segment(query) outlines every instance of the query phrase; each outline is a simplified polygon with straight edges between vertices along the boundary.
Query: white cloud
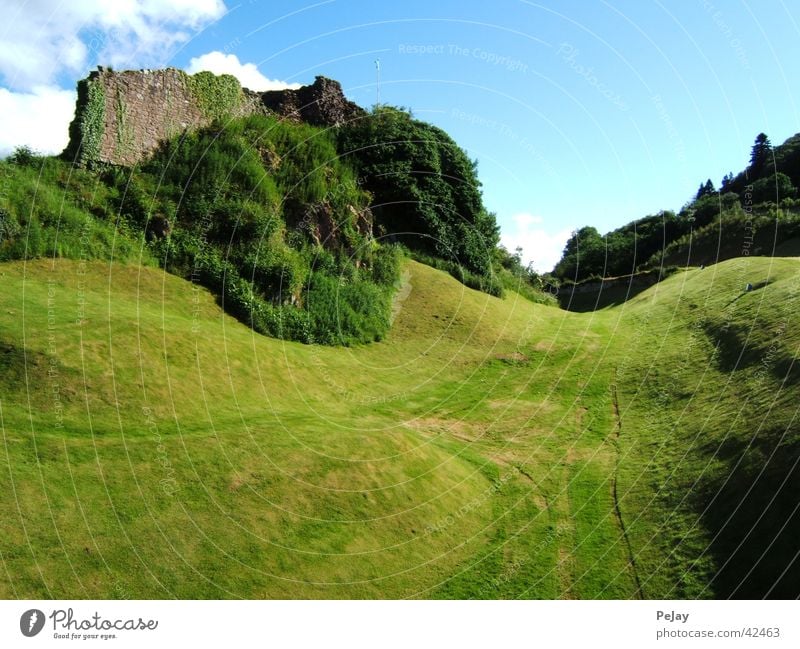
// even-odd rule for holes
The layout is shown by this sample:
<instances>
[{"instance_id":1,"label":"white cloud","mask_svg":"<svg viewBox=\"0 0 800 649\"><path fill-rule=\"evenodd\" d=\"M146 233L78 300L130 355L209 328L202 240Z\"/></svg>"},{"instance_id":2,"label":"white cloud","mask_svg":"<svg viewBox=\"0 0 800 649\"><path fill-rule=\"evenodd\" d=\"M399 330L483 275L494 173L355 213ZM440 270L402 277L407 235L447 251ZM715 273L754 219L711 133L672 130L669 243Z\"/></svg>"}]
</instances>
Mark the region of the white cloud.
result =
<instances>
[{"instance_id":1,"label":"white cloud","mask_svg":"<svg viewBox=\"0 0 800 649\"><path fill-rule=\"evenodd\" d=\"M535 269L539 272L551 271L560 258L565 245L573 230L571 227L561 228L553 233L545 229L546 221L542 216L526 213L518 213L511 217L512 228L504 228L501 234L501 244L513 253L518 246L523 249L523 264L532 262Z\"/></svg>"},{"instance_id":2,"label":"white cloud","mask_svg":"<svg viewBox=\"0 0 800 649\"><path fill-rule=\"evenodd\" d=\"M0 22L3 32L0 60L0 100L0 155L5 155L17 145L24 144L43 153L61 152L68 139L67 127L73 115L75 98L74 82L66 91L55 86L64 75L74 79L84 77L95 64L110 65L118 68L161 67L167 63L177 47L188 41L192 34L223 15L226 10L223 0L71 0L31 0L16 2L1 0L0 5Z\"/></svg>"},{"instance_id":3,"label":"white cloud","mask_svg":"<svg viewBox=\"0 0 800 649\"><path fill-rule=\"evenodd\" d=\"M120 67L160 66L168 61L175 48L188 40L192 33L223 15L226 10L223 0L123 0L111 2L104 0L29 0L25 2L0 2L0 22L3 26L3 45L0 49L0 73L6 85L16 90L31 91L35 86L51 85L63 73L83 77L94 62Z\"/></svg>"},{"instance_id":4,"label":"white cloud","mask_svg":"<svg viewBox=\"0 0 800 649\"><path fill-rule=\"evenodd\" d=\"M0 131L0 157L4 157L18 145L29 145L33 150L49 154L61 152L68 142L68 126L73 116L76 97L75 91L46 86L35 87L30 93L14 93L0 87L0 122L5 126Z\"/></svg>"},{"instance_id":5,"label":"white cloud","mask_svg":"<svg viewBox=\"0 0 800 649\"><path fill-rule=\"evenodd\" d=\"M269 79L260 72L254 63L241 63L235 54L225 54L219 51L213 51L197 57L192 58L187 68L187 72L191 74L202 71L208 71L218 74L230 74L237 78L244 87L255 91L278 90L290 88L300 88L300 83L288 84L282 81Z\"/></svg>"},{"instance_id":6,"label":"white cloud","mask_svg":"<svg viewBox=\"0 0 800 649\"><path fill-rule=\"evenodd\" d=\"M543 223L543 219L541 216L528 213L519 213L512 216L512 220L513 220L518 229L526 230L533 224L539 224Z\"/></svg>"}]
</instances>

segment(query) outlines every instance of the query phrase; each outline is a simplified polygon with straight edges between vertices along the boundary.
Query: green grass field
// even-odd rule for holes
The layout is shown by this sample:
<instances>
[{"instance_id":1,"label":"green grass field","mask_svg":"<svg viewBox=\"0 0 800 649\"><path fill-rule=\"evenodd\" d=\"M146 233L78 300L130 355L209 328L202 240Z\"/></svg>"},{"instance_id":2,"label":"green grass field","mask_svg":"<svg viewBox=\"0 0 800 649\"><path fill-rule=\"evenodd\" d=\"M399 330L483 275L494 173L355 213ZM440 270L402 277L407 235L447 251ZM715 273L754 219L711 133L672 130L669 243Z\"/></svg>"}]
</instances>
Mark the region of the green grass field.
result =
<instances>
[{"instance_id":1,"label":"green grass field","mask_svg":"<svg viewBox=\"0 0 800 649\"><path fill-rule=\"evenodd\" d=\"M0 598L575 598L796 597L800 592L800 563L797 558L800 439L798 417L800 260L751 258L680 272L622 304L594 312L574 313L531 302L511 292L502 300L467 288L442 272L409 260L396 298L393 328L384 342L349 348L310 346L262 337L222 312L209 292L154 268L97 261L40 260L0 264L0 521Z\"/></svg>"}]
</instances>

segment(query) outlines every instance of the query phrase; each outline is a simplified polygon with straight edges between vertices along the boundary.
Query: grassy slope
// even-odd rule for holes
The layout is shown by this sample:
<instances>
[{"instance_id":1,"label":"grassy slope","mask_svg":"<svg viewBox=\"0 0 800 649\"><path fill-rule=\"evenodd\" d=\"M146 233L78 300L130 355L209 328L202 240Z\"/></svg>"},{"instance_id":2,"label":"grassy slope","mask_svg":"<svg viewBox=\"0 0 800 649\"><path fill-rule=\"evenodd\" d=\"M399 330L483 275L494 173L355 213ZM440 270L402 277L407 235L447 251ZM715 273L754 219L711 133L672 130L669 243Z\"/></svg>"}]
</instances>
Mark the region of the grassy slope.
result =
<instances>
[{"instance_id":1,"label":"grassy slope","mask_svg":"<svg viewBox=\"0 0 800 649\"><path fill-rule=\"evenodd\" d=\"M628 354L620 354L616 362L622 402L624 460L622 478L627 493L623 507L634 516L628 526L645 578L644 591L666 597L798 597L800 578L796 542L800 529L796 498L800 484L800 427L797 422L800 337L797 308L800 301L800 264L797 259L743 258L680 274L629 302L618 316L630 340ZM743 291L749 281L755 290Z\"/></svg>"},{"instance_id":2,"label":"grassy slope","mask_svg":"<svg viewBox=\"0 0 800 649\"><path fill-rule=\"evenodd\" d=\"M511 293L504 301L468 289L439 271L409 261L406 287L399 292L397 318L386 342L352 349L318 348L263 338L220 312L209 293L151 268L58 260L0 266L0 390L3 442L0 452L0 516L5 523L0 543L0 597L459 597L622 598L731 593L734 570L711 582L732 537L725 533L709 545L739 493L722 482L739 454L748 455L736 484L746 486L774 444L786 445L770 477L790 476L798 441L782 435L796 409L796 371L786 364L796 353L800 330L788 317L797 307L797 261L752 259L681 273L619 307L582 315L531 303ZM747 447L759 418L767 419L770 435ZM747 340L746 366L731 364L737 345ZM742 297L739 286L764 279L772 283ZM699 513L719 489L715 515ZM730 320L715 356L713 336ZM777 351L769 328L784 325ZM784 368L793 382L778 390ZM732 417L747 402L748 415Z\"/></svg>"}]
</instances>

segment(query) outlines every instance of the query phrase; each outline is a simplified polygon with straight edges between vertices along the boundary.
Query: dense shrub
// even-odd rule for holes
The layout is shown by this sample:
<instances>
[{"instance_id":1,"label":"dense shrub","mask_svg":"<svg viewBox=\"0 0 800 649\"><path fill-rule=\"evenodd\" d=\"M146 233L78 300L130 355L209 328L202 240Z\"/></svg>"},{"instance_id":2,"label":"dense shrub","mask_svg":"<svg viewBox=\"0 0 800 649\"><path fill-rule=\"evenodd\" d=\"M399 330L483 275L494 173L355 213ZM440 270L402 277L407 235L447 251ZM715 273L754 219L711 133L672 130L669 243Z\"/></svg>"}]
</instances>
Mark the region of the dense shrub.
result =
<instances>
[{"instance_id":1,"label":"dense shrub","mask_svg":"<svg viewBox=\"0 0 800 649\"><path fill-rule=\"evenodd\" d=\"M155 217L170 222L169 237L154 237L150 244L168 270L197 280L217 293L225 310L263 333L288 339L329 344L353 344L381 339L389 327L390 296L400 275L398 251L373 242L370 231L359 227L358 219L366 215L370 196L357 185L352 169L339 159L331 133L318 128L286 123L270 117L252 116L188 134L165 144L139 172L108 177L118 190L118 208L125 222L149 232Z\"/></svg>"},{"instance_id":2,"label":"dense shrub","mask_svg":"<svg viewBox=\"0 0 800 649\"><path fill-rule=\"evenodd\" d=\"M353 162L365 188L373 195L373 211L380 231L416 251L443 259L455 259L471 273L488 277L491 273L493 251L498 241L499 230L494 216L484 209L475 165L445 132L432 125L414 119L406 112L395 108L380 107L373 113L344 126L339 130L338 145L341 155Z\"/></svg>"}]
</instances>

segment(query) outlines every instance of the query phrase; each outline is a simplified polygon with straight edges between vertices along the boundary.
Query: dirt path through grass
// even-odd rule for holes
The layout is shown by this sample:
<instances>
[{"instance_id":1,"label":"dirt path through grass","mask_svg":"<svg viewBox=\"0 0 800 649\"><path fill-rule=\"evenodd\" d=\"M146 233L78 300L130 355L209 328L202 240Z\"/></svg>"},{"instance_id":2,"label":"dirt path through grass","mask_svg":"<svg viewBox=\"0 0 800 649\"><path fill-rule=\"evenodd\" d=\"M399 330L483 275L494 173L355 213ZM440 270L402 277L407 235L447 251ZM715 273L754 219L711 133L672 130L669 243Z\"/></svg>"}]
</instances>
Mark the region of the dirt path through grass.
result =
<instances>
[{"instance_id":1,"label":"dirt path through grass","mask_svg":"<svg viewBox=\"0 0 800 649\"><path fill-rule=\"evenodd\" d=\"M631 572L636 586L637 599L643 599L643 593L637 569L635 558L629 536L628 536L621 510L618 492L618 476L620 460L619 441L622 430L622 424L619 407L616 383L611 383L611 390L614 415L614 430L612 442L616 451L616 456L614 472L612 484L612 491L615 515L624 540Z\"/></svg>"}]
</instances>

